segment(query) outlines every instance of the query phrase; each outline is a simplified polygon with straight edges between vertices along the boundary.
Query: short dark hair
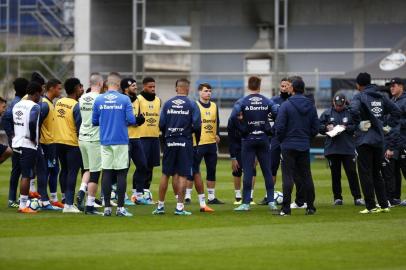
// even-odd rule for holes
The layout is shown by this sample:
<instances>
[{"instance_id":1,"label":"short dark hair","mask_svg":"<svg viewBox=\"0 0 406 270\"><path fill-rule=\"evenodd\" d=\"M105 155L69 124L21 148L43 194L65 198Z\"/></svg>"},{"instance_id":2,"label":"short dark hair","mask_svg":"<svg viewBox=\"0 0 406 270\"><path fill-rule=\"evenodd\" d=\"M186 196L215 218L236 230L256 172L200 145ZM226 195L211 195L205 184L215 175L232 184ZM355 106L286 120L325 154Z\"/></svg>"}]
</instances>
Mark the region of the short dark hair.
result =
<instances>
[{"instance_id":1,"label":"short dark hair","mask_svg":"<svg viewBox=\"0 0 406 270\"><path fill-rule=\"evenodd\" d=\"M301 76L295 75L293 76L291 76L287 78L287 82L288 81L291 83L293 83L293 81L298 80L302 80L303 82L303 78Z\"/></svg>"},{"instance_id":2,"label":"short dark hair","mask_svg":"<svg viewBox=\"0 0 406 270\"><path fill-rule=\"evenodd\" d=\"M303 94L305 90L305 84L303 80L301 79L297 79L293 81L292 84L293 91L296 93L300 93Z\"/></svg>"},{"instance_id":3,"label":"short dark hair","mask_svg":"<svg viewBox=\"0 0 406 270\"><path fill-rule=\"evenodd\" d=\"M288 78L289 77L283 77L280 82L289 81Z\"/></svg>"},{"instance_id":4,"label":"short dark hair","mask_svg":"<svg viewBox=\"0 0 406 270\"><path fill-rule=\"evenodd\" d=\"M155 79L151 77L145 77L142 82L142 84L146 84L154 82L155 84Z\"/></svg>"},{"instance_id":5,"label":"short dark hair","mask_svg":"<svg viewBox=\"0 0 406 270\"><path fill-rule=\"evenodd\" d=\"M47 91L51 88L55 87L60 84L62 84L61 81L60 81L57 79L53 78L49 80L46 84L46 86L45 86Z\"/></svg>"},{"instance_id":6,"label":"short dark hair","mask_svg":"<svg viewBox=\"0 0 406 270\"><path fill-rule=\"evenodd\" d=\"M45 79L37 72L33 72L31 76L31 82L36 82L40 84L40 85L44 85L45 83Z\"/></svg>"},{"instance_id":7,"label":"short dark hair","mask_svg":"<svg viewBox=\"0 0 406 270\"><path fill-rule=\"evenodd\" d=\"M185 78L180 78L182 79L178 79L175 84L176 88L177 87L179 83L184 83L190 85L190 81Z\"/></svg>"},{"instance_id":8,"label":"short dark hair","mask_svg":"<svg viewBox=\"0 0 406 270\"><path fill-rule=\"evenodd\" d=\"M205 82L204 83L200 83L198 86L198 91L200 91L205 87L208 89L212 89L212 87L209 83Z\"/></svg>"},{"instance_id":9,"label":"short dark hair","mask_svg":"<svg viewBox=\"0 0 406 270\"><path fill-rule=\"evenodd\" d=\"M37 93L41 93L43 89L42 90L42 85L37 82L33 81L29 83L27 87L27 94L29 95L33 95Z\"/></svg>"},{"instance_id":10,"label":"short dark hair","mask_svg":"<svg viewBox=\"0 0 406 270\"><path fill-rule=\"evenodd\" d=\"M75 87L79 85L81 85L81 83L79 79L72 77L74 78L69 78L65 81L64 86L66 93L69 95L73 94L75 91Z\"/></svg>"},{"instance_id":11,"label":"short dark hair","mask_svg":"<svg viewBox=\"0 0 406 270\"><path fill-rule=\"evenodd\" d=\"M369 73L363 72L364 73L359 73L357 77L356 78L356 83L361 86L366 86L370 84L371 84L371 75Z\"/></svg>"},{"instance_id":12,"label":"short dark hair","mask_svg":"<svg viewBox=\"0 0 406 270\"><path fill-rule=\"evenodd\" d=\"M259 90L261 85L261 78L257 76L251 76L248 80L248 88L251 90Z\"/></svg>"},{"instance_id":13,"label":"short dark hair","mask_svg":"<svg viewBox=\"0 0 406 270\"><path fill-rule=\"evenodd\" d=\"M16 94L16 96L21 97L25 96L27 91L27 87L29 83L29 82L27 79L23 78L16 78L13 82L14 87Z\"/></svg>"},{"instance_id":14,"label":"short dark hair","mask_svg":"<svg viewBox=\"0 0 406 270\"><path fill-rule=\"evenodd\" d=\"M2 97L0 97L0 103L7 103L7 100Z\"/></svg>"}]
</instances>

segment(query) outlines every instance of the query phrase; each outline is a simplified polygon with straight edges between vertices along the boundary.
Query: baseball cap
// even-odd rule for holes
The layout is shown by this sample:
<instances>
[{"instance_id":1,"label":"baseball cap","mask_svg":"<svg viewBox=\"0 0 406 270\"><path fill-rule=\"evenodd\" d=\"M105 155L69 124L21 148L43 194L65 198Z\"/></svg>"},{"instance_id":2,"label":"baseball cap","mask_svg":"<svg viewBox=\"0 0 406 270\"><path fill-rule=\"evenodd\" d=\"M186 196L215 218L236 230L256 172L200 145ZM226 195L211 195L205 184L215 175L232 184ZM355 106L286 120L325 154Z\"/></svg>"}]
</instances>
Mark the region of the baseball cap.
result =
<instances>
[{"instance_id":1,"label":"baseball cap","mask_svg":"<svg viewBox=\"0 0 406 270\"><path fill-rule=\"evenodd\" d=\"M346 102L346 98L344 94L339 94L335 95L334 99L334 103L338 106L343 106L345 103Z\"/></svg>"},{"instance_id":2,"label":"baseball cap","mask_svg":"<svg viewBox=\"0 0 406 270\"><path fill-rule=\"evenodd\" d=\"M122 79L120 83L120 87L123 91L127 88L134 83L137 83L135 82L137 81L132 78L125 78L123 79Z\"/></svg>"},{"instance_id":3,"label":"baseball cap","mask_svg":"<svg viewBox=\"0 0 406 270\"><path fill-rule=\"evenodd\" d=\"M393 77L390 81L390 85L395 84L399 84L404 85L404 81L400 78L396 77L394 79Z\"/></svg>"}]
</instances>

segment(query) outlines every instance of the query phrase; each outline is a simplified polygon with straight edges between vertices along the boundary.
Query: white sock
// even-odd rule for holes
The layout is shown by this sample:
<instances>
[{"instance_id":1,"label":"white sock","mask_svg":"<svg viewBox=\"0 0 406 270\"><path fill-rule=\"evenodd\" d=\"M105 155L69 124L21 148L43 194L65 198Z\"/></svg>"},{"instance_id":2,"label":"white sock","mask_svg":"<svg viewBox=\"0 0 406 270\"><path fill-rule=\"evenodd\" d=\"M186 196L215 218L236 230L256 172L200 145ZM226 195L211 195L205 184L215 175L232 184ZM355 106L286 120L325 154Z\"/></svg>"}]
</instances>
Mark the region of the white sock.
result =
<instances>
[{"instance_id":1,"label":"white sock","mask_svg":"<svg viewBox=\"0 0 406 270\"><path fill-rule=\"evenodd\" d=\"M35 179L31 179L30 182L30 190L28 191L32 192L36 192Z\"/></svg>"},{"instance_id":2,"label":"white sock","mask_svg":"<svg viewBox=\"0 0 406 270\"><path fill-rule=\"evenodd\" d=\"M83 181L80 186L80 190L86 192L87 188L87 183L83 183Z\"/></svg>"},{"instance_id":3,"label":"white sock","mask_svg":"<svg viewBox=\"0 0 406 270\"><path fill-rule=\"evenodd\" d=\"M184 208L184 204L182 203L177 203L176 208L177 210L182 211Z\"/></svg>"},{"instance_id":4,"label":"white sock","mask_svg":"<svg viewBox=\"0 0 406 270\"><path fill-rule=\"evenodd\" d=\"M207 190L208 192L208 200L212 200L215 199L215 189L208 188Z\"/></svg>"},{"instance_id":5,"label":"white sock","mask_svg":"<svg viewBox=\"0 0 406 270\"><path fill-rule=\"evenodd\" d=\"M137 192L137 190L136 189L132 189L132 196L136 196Z\"/></svg>"},{"instance_id":6,"label":"white sock","mask_svg":"<svg viewBox=\"0 0 406 270\"><path fill-rule=\"evenodd\" d=\"M20 195L20 201L19 208L22 209L27 207L28 197L28 195Z\"/></svg>"},{"instance_id":7,"label":"white sock","mask_svg":"<svg viewBox=\"0 0 406 270\"><path fill-rule=\"evenodd\" d=\"M57 193L50 193L50 201L53 202L57 202L58 200Z\"/></svg>"},{"instance_id":8,"label":"white sock","mask_svg":"<svg viewBox=\"0 0 406 270\"><path fill-rule=\"evenodd\" d=\"M192 191L192 189L186 188L185 200L186 199L191 199Z\"/></svg>"},{"instance_id":9,"label":"white sock","mask_svg":"<svg viewBox=\"0 0 406 270\"><path fill-rule=\"evenodd\" d=\"M86 206L94 206L95 201L95 197L93 196L88 195L87 197Z\"/></svg>"},{"instance_id":10,"label":"white sock","mask_svg":"<svg viewBox=\"0 0 406 270\"><path fill-rule=\"evenodd\" d=\"M164 201L158 201L158 208L163 208L164 206Z\"/></svg>"},{"instance_id":11,"label":"white sock","mask_svg":"<svg viewBox=\"0 0 406 270\"><path fill-rule=\"evenodd\" d=\"M235 190L235 198L240 199L242 198L241 190Z\"/></svg>"},{"instance_id":12,"label":"white sock","mask_svg":"<svg viewBox=\"0 0 406 270\"><path fill-rule=\"evenodd\" d=\"M251 193L251 199L253 199L254 190L252 188Z\"/></svg>"},{"instance_id":13,"label":"white sock","mask_svg":"<svg viewBox=\"0 0 406 270\"><path fill-rule=\"evenodd\" d=\"M200 208L202 208L206 207L205 196L204 192L203 194L198 194L199 204L200 204Z\"/></svg>"}]
</instances>

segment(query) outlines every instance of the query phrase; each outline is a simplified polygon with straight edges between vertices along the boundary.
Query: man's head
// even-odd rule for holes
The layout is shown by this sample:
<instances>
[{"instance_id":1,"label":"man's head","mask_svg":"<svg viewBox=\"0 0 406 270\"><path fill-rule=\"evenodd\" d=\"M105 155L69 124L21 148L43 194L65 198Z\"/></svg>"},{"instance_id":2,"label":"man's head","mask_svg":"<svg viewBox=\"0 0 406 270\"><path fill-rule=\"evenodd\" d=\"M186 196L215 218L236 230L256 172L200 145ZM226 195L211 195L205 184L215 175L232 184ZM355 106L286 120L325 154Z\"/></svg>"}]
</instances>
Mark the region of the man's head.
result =
<instances>
[{"instance_id":1,"label":"man's head","mask_svg":"<svg viewBox=\"0 0 406 270\"><path fill-rule=\"evenodd\" d=\"M145 77L142 82L143 84L143 91L149 94L155 94L155 87L156 87L155 83L155 79L151 77Z\"/></svg>"},{"instance_id":2,"label":"man's head","mask_svg":"<svg viewBox=\"0 0 406 270\"><path fill-rule=\"evenodd\" d=\"M120 83L120 87L122 90L124 94L129 95L136 96L137 88L136 80L132 78L123 78Z\"/></svg>"},{"instance_id":3,"label":"man's head","mask_svg":"<svg viewBox=\"0 0 406 270\"><path fill-rule=\"evenodd\" d=\"M345 95L343 94L336 94L333 99L333 105L335 109L335 110L339 112L344 110L346 106L347 100Z\"/></svg>"},{"instance_id":4,"label":"man's head","mask_svg":"<svg viewBox=\"0 0 406 270\"><path fill-rule=\"evenodd\" d=\"M198 87L199 96L200 100L206 102L210 101L212 92L212 88L210 84L208 83L200 83Z\"/></svg>"},{"instance_id":5,"label":"man's head","mask_svg":"<svg viewBox=\"0 0 406 270\"><path fill-rule=\"evenodd\" d=\"M112 72L108 75L107 79L107 83L108 90L119 90L120 86L121 78L120 74L116 72Z\"/></svg>"},{"instance_id":6,"label":"man's head","mask_svg":"<svg viewBox=\"0 0 406 270\"><path fill-rule=\"evenodd\" d=\"M36 103L38 103L40 101L41 97L42 89L43 91L42 85L36 82L30 82L27 87L27 89L28 99L33 101Z\"/></svg>"},{"instance_id":7,"label":"man's head","mask_svg":"<svg viewBox=\"0 0 406 270\"><path fill-rule=\"evenodd\" d=\"M184 78L180 78L182 79L178 79L175 84L176 88L176 91L178 95L186 95L186 97L189 93L190 81Z\"/></svg>"},{"instance_id":8,"label":"man's head","mask_svg":"<svg viewBox=\"0 0 406 270\"><path fill-rule=\"evenodd\" d=\"M404 88L404 81L402 79L398 78L394 78L390 80L390 89L392 96L397 97L398 97L403 94Z\"/></svg>"},{"instance_id":9,"label":"man's head","mask_svg":"<svg viewBox=\"0 0 406 270\"><path fill-rule=\"evenodd\" d=\"M364 73L359 73L357 77L356 78L356 86L359 91L362 91L366 86L371 84L371 75L369 73L363 72Z\"/></svg>"},{"instance_id":10,"label":"man's head","mask_svg":"<svg viewBox=\"0 0 406 270\"><path fill-rule=\"evenodd\" d=\"M45 85L45 80L39 73L35 72L33 72L31 76L31 82L36 82L42 86Z\"/></svg>"},{"instance_id":11,"label":"man's head","mask_svg":"<svg viewBox=\"0 0 406 270\"><path fill-rule=\"evenodd\" d=\"M70 78L65 81L64 86L66 92L68 96L72 98L78 100L81 95L83 92L83 86L78 78Z\"/></svg>"},{"instance_id":12,"label":"man's head","mask_svg":"<svg viewBox=\"0 0 406 270\"><path fill-rule=\"evenodd\" d=\"M293 81L298 80L304 81L302 80L304 79L300 76L296 75L295 76L291 76L287 78L287 91L291 96L293 93L293 87L292 85Z\"/></svg>"},{"instance_id":13,"label":"man's head","mask_svg":"<svg viewBox=\"0 0 406 270\"><path fill-rule=\"evenodd\" d=\"M3 115L4 111L5 113L7 102L4 98L0 97L0 116Z\"/></svg>"},{"instance_id":14,"label":"man's head","mask_svg":"<svg viewBox=\"0 0 406 270\"><path fill-rule=\"evenodd\" d=\"M99 73L93 73L90 75L89 82L90 91L101 92L101 90L103 86L103 78L101 74Z\"/></svg>"},{"instance_id":15,"label":"man's head","mask_svg":"<svg viewBox=\"0 0 406 270\"><path fill-rule=\"evenodd\" d=\"M258 91L258 92L260 91L261 83L261 78L257 76L251 76L250 78L249 76L248 83L248 89L252 91Z\"/></svg>"},{"instance_id":16,"label":"man's head","mask_svg":"<svg viewBox=\"0 0 406 270\"><path fill-rule=\"evenodd\" d=\"M50 79L46 84L45 86L46 92L47 97L52 101L55 98L57 98L61 96L62 92L62 84L59 80L55 79Z\"/></svg>"},{"instance_id":17,"label":"man's head","mask_svg":"<svg viewBox=\"0 0 406 270\"><path fill-rule=\"evenodd\" d=\"M29 83L29 82L27 79L23 78L16 78L13 83L15 91L15 95L22 98L23 97L26 95L27 91L27 87Z\"/></svg>"},{"instance_id":18,"label":"man's head","mask_svg":"<svg viewBox=\"0 0 406 270\"><path fill-rule=\"evenodd\" d=\"M280 92L283 93L287 93L288 91L289 85L290 87L290 83L288 79L289 78L282 78L280 82Z\"/></svg>"},{"instance_id":19,"label":"man's head","mask_svg":"<svg viewBox=\"0 0 406 270\"><path fill-rule=\"evenodd\" d=\"M304 81L300 78L297 78L292 81L292 89L294 94L303 94L305 90L305 85Z\"/></svg>"}]
</instances>

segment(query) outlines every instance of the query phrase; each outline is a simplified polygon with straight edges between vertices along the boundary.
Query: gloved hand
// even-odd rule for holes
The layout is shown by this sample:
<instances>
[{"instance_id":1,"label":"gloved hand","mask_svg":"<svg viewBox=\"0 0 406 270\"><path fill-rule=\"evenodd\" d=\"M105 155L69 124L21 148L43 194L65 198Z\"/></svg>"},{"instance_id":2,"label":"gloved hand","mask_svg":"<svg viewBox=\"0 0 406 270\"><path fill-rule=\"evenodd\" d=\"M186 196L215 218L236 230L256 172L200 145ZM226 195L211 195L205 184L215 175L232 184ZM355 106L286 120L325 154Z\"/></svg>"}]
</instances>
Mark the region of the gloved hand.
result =
<instances>
[{"instance_id":1,"label":"gloved hand","mask_svg":"<svg viewBox=\"0 0 406 270\"><path fill-rule=\"evenodd\" d=\"M145 120L145 116L144 118L143 114L139 114L136 118L136 123L139 127L140 126L143 124L144 124Z\"/></svg>"},{"instance_id":2,"label":"gloved hand","mask_svg":"<svg viewBox=\"0 0 406 270\"><path fill-rule=\"evenodd\" d=\"M391 127L387 125L388 126L384 126L383 129L384 134L388 134L391 130Z\"/></svg>"},{"instance_id":3,"label":"gloved hand","mask_svg":"<svg viewBox=\"0 0 406 270\"><path fill-rule=\"evenodd\" d=\"M366 121L361 121L359 125L359 129L364 132L368 131L369 129L370 127L371 129L371 122L368 120L364 120Z\"/></svg>"}]
</instances>

